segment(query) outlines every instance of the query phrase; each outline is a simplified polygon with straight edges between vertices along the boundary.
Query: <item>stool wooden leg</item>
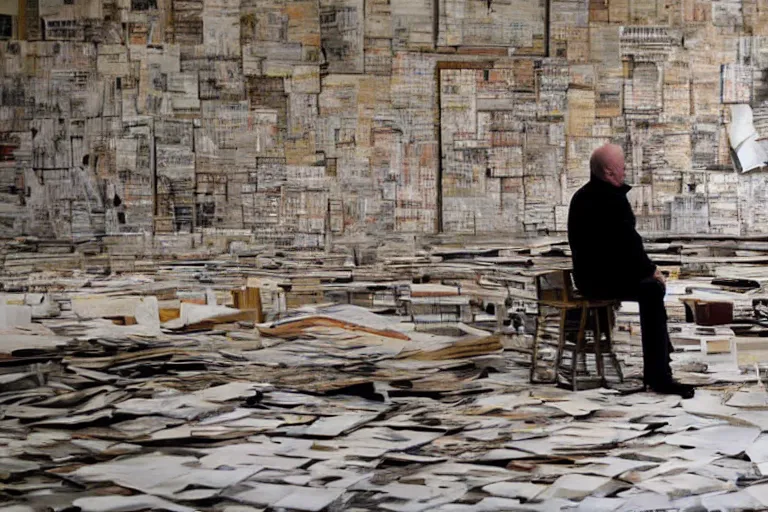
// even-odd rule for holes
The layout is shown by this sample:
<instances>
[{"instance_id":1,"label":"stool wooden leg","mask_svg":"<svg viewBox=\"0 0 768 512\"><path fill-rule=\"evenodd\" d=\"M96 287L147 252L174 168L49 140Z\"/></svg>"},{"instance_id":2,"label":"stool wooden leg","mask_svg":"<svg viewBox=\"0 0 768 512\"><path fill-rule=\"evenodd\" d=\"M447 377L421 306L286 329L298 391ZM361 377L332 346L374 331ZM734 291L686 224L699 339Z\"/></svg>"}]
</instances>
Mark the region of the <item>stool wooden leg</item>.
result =
<instances>
[{"instance_id":1,"label":"stool wooden leg","mask_svg":"<svg viewBox=\"0 0 768 512\"><path fill-rule=\"evenodd\" d=\"M542 338L542 336L545 331L546 317L540 315L537 319L537 325L532 346L531 359L531 365L529 373L529 381L534 384L545 383L553 383L557 381L557 373L555 373L555 377L550 380L541 380L537 378L538 361L539 353L539 342Z\"/></svg>"},{"instance_id":2,"label":"stool wooden leg","mask_svg":"<svg viewBox=\"0 0 768 512\"><path fill-rule=\"evenodd\" d=\"M607 343L610 350L611 356L611 361L617 374L620 383L623 383L624 381L623 373L620 364L616 355L613 349L612 338L613 315L614 315L613 307L607 307L608 321L608 330L606 334L607 338Z\"/></svg>"},{"instance_id":3,"label":"stool wooden leg","mask_svg":"<svg viewBox=\"0 0 768 512\"><path fill-rule=\"evenodd\" d=\"M536 375L538 352L538 343L540 335L541 329L542 319L540 314L536 320L537 324L532 345L531 362L530 372L529 379L530 383L536 383Z\"/></svg>"},{"instance_id":4,"label":"stool wooden leg","mask_svg":"<svg viewBox=\"0 0 768 512\"><path fill-rule=\"evenodd\" d=\"M576 344L572 360L572 370L571 374L573 391L577 391L577 380L578 358L584 352L586 326L588 313L588 308L586 305L582 307L579 329L577 336Z\"/></svg>"},{"instance_id":5,"label":"stool wooden leg","mask_svg":"<svg viewBox=\"0 0 768 512\"><path fill-rule=\"evenodd\" d=\"M564 307L560 309L560 314L559 337L554 369L554 382L557 383L565 345L566 337L566 329L567 311Z\"/></svg>"},{"instance_id":6,"label":"stool wooden leg","mask_svg":"<svg viewBox=\"0 0 768 512\"><path fill-rule=\"evenodd\" d=\"M603 386L606 382L603 364L602 353L602 336L600 323L601 317L600 313L602 308L598 308L594 310L594 345L596 361L596 366L598 375L602 381Z\"/></svg>"}]
</instances>

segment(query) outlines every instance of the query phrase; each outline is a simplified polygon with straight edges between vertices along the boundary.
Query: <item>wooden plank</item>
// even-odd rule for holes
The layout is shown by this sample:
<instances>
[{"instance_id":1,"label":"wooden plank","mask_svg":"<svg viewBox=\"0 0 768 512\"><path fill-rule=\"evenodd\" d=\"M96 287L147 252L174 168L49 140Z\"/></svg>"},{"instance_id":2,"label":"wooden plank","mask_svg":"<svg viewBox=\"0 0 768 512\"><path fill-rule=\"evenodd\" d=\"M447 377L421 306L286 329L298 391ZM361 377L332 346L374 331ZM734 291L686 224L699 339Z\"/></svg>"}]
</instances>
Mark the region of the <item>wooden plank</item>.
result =
<instances>
[{"instance_id":1,"label":"wooden plank","mask_svg":"<svg viewBox=\"0 0 768 512\"><path fill-rule=\"evenodd\" d=\"M302 334L304 329L320 326L336 327L352 331L360 331L385 337L406 340L411 340L408 336L403 333L391 330L382 330L354 324L340 320L326 317L316 316L315 317L305 318L292 322L285 323L274 327L258 327L260 332L269 336L282 337L294 337Z\"/></svg>"},{"instance_id":2,"label":"wooden plank","mask_svg":"<svg viewBox=\"0 0 768 512\"><path fill-rule=\"evenodd\" d=\"M180 308L159 308L159 314L160 322L163 323L180 317Z\"/></svg>"},{"instance_id":3,"label":"wooden plank","mask_svg":"<svg viewBox=\"0 0 768 512\"><path fill-rule=\"evenodd\" d=\"M243 289L232 290L234 305L235 309L246 310L251 310L256 311L256 322L260 323L264 322L260 290L258 287L247 287Z\"/></svg>"}]
</instances>

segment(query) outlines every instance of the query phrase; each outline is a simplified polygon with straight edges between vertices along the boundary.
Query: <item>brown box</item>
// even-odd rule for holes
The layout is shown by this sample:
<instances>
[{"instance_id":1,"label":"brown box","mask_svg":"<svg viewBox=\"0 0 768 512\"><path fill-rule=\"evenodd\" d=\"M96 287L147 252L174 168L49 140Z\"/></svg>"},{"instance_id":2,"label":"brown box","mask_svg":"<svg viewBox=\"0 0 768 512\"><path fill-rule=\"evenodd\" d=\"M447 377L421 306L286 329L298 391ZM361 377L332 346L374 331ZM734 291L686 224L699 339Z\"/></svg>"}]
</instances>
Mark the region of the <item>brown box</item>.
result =
<instances>
[{"instance_id":1,"label":"brown box","mask_svg":"<svg viewBox=\"0 0 768 512\"><path fill-rule=\"evenodd\" d=\"M696 302L694 309L694 320L697 325L708 326L723 325L733 323L733 304L729 302Z\"/></svg>"}]
</instances>

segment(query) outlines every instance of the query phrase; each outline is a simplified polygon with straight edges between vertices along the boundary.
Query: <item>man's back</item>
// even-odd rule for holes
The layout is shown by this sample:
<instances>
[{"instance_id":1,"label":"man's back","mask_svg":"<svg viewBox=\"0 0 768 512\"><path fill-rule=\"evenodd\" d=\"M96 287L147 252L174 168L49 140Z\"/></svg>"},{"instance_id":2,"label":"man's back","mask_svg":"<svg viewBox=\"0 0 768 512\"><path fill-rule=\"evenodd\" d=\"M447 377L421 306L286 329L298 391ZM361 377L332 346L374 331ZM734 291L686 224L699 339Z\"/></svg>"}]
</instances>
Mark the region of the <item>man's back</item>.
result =
<instances>
[{"instance_id":1,"label":"man's back","mask_svg":"<svg viewBox=\"0 0 768 512\"><path fill-rule=\"evenodd\" d=\"M631 187L625 186L617 187L594 177L575 194L570 205L568 223L568 236L573 256L574 278L580 291L588 296L611 298L618 297L627 286L653 274L655 267L647 257L640 237L635 230L635 218L626 196Z\"/></svg>"}]
</instances>

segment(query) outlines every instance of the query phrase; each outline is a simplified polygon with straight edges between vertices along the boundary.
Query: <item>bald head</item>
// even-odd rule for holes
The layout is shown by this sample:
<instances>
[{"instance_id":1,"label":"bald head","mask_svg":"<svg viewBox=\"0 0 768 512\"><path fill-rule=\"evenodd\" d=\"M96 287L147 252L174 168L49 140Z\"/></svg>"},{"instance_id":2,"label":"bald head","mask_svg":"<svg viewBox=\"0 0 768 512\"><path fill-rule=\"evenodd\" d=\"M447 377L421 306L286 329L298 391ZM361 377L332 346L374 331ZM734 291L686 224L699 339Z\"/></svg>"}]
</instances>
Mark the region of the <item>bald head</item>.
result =
<instances>
[{"instance_id":1,"label":"bald head","mask_svg":"<svg viewBox=\"0 0 768 512\"><path fill-rule=\"evenodd\" d=\"M620 146L613 144L606 144L594 151L590 160L590 168L592 175L601 180L609 183L617 187L623 186L625 177L624 160L624 153Z\"/></svg>"}]
</instances>

